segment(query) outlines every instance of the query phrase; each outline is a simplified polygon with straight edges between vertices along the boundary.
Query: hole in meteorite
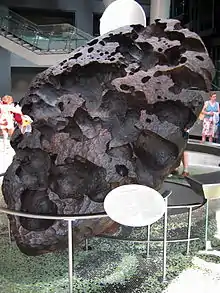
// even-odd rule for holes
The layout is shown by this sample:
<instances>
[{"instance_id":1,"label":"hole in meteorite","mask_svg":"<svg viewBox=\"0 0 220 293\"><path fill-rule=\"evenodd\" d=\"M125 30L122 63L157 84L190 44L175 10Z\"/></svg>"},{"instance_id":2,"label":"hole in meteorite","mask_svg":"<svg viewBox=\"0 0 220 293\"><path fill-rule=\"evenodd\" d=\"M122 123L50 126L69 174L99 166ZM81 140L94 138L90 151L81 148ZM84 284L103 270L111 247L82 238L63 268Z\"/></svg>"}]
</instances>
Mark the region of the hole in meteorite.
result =
<instances>
[{"instance_id":1,"label":"hole in meteorite","mask_svg":"<svg viewBox=\"0 0 220 293\"><path fill-rule=\"evenodd\" d=\"M147 118L146 117L146 121L145 119L146 123L151 123L153 121L151 119Z\"/></svg>"},{"instance_id":2,"label":"hole in meteorite","mask_svg":"<svg viewBox=\"0 0 220 293\"><path fill-rule=\"evenodd\" d=\"M84 136L80 128L76 123L73 117L69 117L67 118L68 120L68 124L62 131L62 132L67 133L69 134L70 138L75 140L78 141L83 141L88 140Z\"/></svg>"},{"instance_id":3,"label":"hole in meteorite","mask_svg":"<svg viewBox=\"0 0 220 293\"><path fill-rule=\"evenodd\" d=\"M151 77L150 76L146 76L144 77L143 77L141 81L143 82L141 83L145 83L149 81Z\"/></svg>"},{"instance_id":4,"label":"hole in meteorite","mask_svg":"<svg viewBox=\"0 0 220 293\"><path fill-rule=\"evenodd\" d=\"M200 52L205 53L206 51L205 47L204 46L200 40L198 39L192 38L188 37L190 38L185 38L183 43L182 44L183 47L187 50Z\"/></svg>"},{"instance_id":5,"label":"hole in meteorite","mask_svg":"<svg viewBox=\"0 0 220 293\"><path fill-rule=\"evenodd\" d=\"M88 53L90 53L95 49L92 47L88 49Z\"/></svg>"},{"instance_id":6,"label":"hole in meteorite","mask_svg":"<svg viewBox=\"0 0 220 293\"><path fill-rule=\"evenodd\" d=\"M63 60L60 64L60 66L63 66L67 61L68 60Z\"/></svg>"},{"instance_id":7,"label":"hole in meteorite","mask_svg":"<svg viewBox=\"0 0 220 293\"><path fill-rule=\"evenodd\" d=\"M64 111L64 106L63 102L59 102L58 105L58 106L60 110L60 111Z\"/></svg>"},{"instance_id":8,"label":"hole in meteorite","mask_svg":"<svg viewBox=\"0 0 220 293\"><path fill-rule=\"evenodd\" d=\"M166 168L174 163L178 156L178 149L175 144L151 132L147 131L143 131L140 135L137 141L134 145L134 151L137 156L141 161L141 165L137 166L137 173L141 184L145 183L146 184L149 179L145 171L147 169L156 171L157 170L161 170Z\"/></svg>"},{"instance_id":9,"label":"hole in meteorite","mask_svg":"<svg viewBox=\"0 0 220 293\"><path fill-rule=\"evenodd\" d=\"M103 202L104 199L109 190L106 181L106 173L105 169L94 164L86 159L79 156L75 156L74 159L69 158L68 160L70 164L66 164L62 166L54 166L50 175L49 181L50 183L49 185L52 191L59 195L60 199L71 198L77 199L83 202L85 196L88 196L92 201L99 202Z\"/></svg>"},{"instance_id":10,"label":"hole in meteorite","mask_svg":"<svg viewBox=\"0 0 220 293\"><path fill-rule=\"evenodd\" d=\"M177 40L181 42L183 42L184 38L185 40L185 35L183 33L175 31L170 31L166 32L168 39L172 41Z\"/></svg>"},{"instance_id":11,"label":"hole in meteorite","mask_svg":"<svg viewBox=\"0 0 220 293\"><path fill-rule=\"evenodd\" d=\"M135 40L138 38L138 34L137 33L133 31L131 35L131 37L134 41Z\"/></svg>"},{"instance_id":12,"label":"hole in meteorite","mask_svg":"<svg viewBox=\"0 0 220 293\"><path fill-rule=\"evenodd\" d=\"M177 30L181 30L182 28L180 23L178 23L174 25L174 29Z\"/></svg>"},{"instance_id":13,"label":"hole in meteorite","mask_svg":"<svg viewBox=\"0 0 220 293\"><path fill-rule=\"evenodd\" d=\"M118 52L113 52L109 55L111 56L115 56L117 53Z\"/></svg>"},{"instance_id":14,"label":"hole in meteorite","mask_svg":"<svg viewBox=\"0 0 220 293\"><path fill-rule=\"evenodd\" d=\"M98 43L98 39L96 39L92 40L92 41L88 43L88 46L92 46Z\"/></svg>"},{"instance_id":15,"label":"hole in meteorite","mask_svg":"<svg viewBox=\"0 0 220 293\"><path fill-rule=\"evenodd\" d=\"M80 52L78 53L77 53L72 57L69 58L69 60L74 59L76 59L80 57L81 55L82 57L82 53Z\"/></svg>"},{"instance_id":16,"label":"hole in meteorite","mask_svg":"<svg viewBox=\"0 0 220 293\"><path fill-rule=\"evenodd\" d=\"M162 48L158 48L158 52L162 52L164 50Z\"/></svg>"},{"instance_id":17,"label":"hole in meteorite","mask_svg":"<svg viewBox=\"0 0 220 293\"><path fill-rule=\"evenodd\" d=\"M162 75L162 72L160 71L158 71L154 73L154 77L158 77Z\"/></svg>"},{"instance_id":18,"label":"hole in meteorite","mask_svg":"<svg viewBox=\"0 0 220 293\"><path fill-rule=\"evenodd\" d=\"M181 57L180 62L182 64L186 62L187 60L187 58L185 57Z\"/></svg>"},{"instance_id":19,"label":"hole in meteorite","mask_svg":"<svg viewBox=\"0 0 220 293\"><path fill-rule=\"evenodd\" d=\"M38 215L42 214L51 215L56 215L57 213L57 206L51 201L46 193L46 191L34 191L26 190L21 196L21 211L28 213L36 214ZM20 217L20 222L22 226L26 229L30 231L44 231L46 230L53 225L54 221L52 220L42 220L32 219Z\"/></svg>"},{"instance_id":20,"label":"hole in meteorite","mask_svg":"<svg viewBox=\"0 0 220 293\"><path fill-rule=\"evenodd\" d=\"M99 44L103 46L105 46L105 42L104 41L100 41Z\"/></svg>"},{"instance_id":21,"label":"hole in meteorite","mask_svg":"<svg viewBox=\"0 0 220 293\"><path fill-rule=\"evenodd\" d=\"M128 91L129 90L129 86L125 84L121 84L120 87L122 90Z\"/></svg>"},{"instance_id":22,"label":"hole in meteorite","mask_svg":"<svg viewBox=\"0 0 220 293\"><path fill-rule=\"evenodd\" d=\"M201 56L196 56L197 59L201 61L204 61L204 58Z\"/></svg>"},{"instance_id":23,"label":"hole in meteorite","mask_svg":"<svg viewBox=\"0 0 220 293\"><path fill-rule=\"evenodd\" d=\"M129 176L128 175L128 168L124 165L115 165L116 172L123 177Z\"/></svg>"},{"instance_id":24,"label":"hole in meteorite","mask_svg":"<svg viewBox=\"0 0 220 293\"><path fill-rule=\"evenodd\" d=\"M167 101L165 102L158 102L154 104L153 109L154 107L153 112L158 118L161 122L161 123L168 122L181 128L182 129L184 129L187 124L191 125L195 122L196 118L193 112L187 107L179 101Z\"/></svg>"},{"instance_id":25,"label":"hole in meteorite","mask_svg":"<svg viewBox=\"0 0 220 293\"><path fill-rule=\"evenodd\" d=\"M32 110L33 103L29 103L31 104L26 104L22 107L22 111L24 113L22 114L29 115Z\"/></svg>"}]
</instances>

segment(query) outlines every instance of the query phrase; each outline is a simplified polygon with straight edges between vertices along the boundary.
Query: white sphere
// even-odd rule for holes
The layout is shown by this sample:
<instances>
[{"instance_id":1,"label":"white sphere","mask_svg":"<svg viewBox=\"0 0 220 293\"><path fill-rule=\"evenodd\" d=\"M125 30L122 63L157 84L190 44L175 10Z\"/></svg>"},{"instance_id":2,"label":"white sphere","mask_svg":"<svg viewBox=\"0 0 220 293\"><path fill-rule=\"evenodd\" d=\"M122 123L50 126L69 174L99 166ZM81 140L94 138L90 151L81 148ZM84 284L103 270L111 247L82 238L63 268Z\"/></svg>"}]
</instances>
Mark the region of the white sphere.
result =
<instances>
[{"instance_id":1,"label":"white sphere","mask_svg":"<svg viewBox=\"0 0 220 293\"><path fill-rule=\"evenodd\" d=\"M109 32L124 26L129 25L142 24L140 25L146 26L146 16L142 6L135 1L133 0L116 0L109 5L104 12L100 20L100 34L103 35Z\"/></svg>"},{"instance_id":2,"label":"white sphere","mask_svg":"<svg viewBox=\"0 0 220 293\"><path fill-rule=\"evenodd\" d=\"M114 221L118 223L126 226L135 227L140 227L150 225L160 219L163 215L165 211L165 202L161 194L155 190L149 187L135 184L129 185L124 185L117 188L108 193L104 201L104 208L108 216Z\"/></svg>"}]
</instances>

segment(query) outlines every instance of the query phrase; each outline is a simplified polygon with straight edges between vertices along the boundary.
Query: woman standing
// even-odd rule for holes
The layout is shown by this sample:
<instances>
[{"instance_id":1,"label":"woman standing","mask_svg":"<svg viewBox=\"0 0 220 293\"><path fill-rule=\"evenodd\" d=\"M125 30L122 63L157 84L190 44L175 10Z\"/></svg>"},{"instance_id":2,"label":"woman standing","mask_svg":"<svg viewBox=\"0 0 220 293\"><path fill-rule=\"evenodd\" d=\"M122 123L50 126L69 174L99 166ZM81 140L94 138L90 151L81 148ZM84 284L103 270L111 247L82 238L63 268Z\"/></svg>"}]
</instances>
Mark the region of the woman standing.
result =
<instances>
[{"instance_id":1,"label":"woman standing","mask_svg":"<svg viewBox=\"0 0 220 293\"><path fill-rule=\"evenodd\" d=\"M2 97L0 104L0 128L2 132L3 136L4 152L6 149L8 137L9 135L9 137L13 134L14 130L14 120L13 113L19 112L18 111L14 106L13 102L13 98L11 96L5 95L7 96Z\"/></svg>"},{"instance_id":2,"label":"woman standing","mask_svg":"<svg viewBox=\"0 0 220 293\"><path fill-rule=\"evenodd\" d=\"M202 142L205 142L207 135L209 138L209 142L212 142L215 135L216 126L218 122L219 118L219 104L220 103L216 102L216 93L212 93L210 97L210 100L205 102L202 112L204 115L203 125L202 136Z\"/></svg>"}]
</instances>

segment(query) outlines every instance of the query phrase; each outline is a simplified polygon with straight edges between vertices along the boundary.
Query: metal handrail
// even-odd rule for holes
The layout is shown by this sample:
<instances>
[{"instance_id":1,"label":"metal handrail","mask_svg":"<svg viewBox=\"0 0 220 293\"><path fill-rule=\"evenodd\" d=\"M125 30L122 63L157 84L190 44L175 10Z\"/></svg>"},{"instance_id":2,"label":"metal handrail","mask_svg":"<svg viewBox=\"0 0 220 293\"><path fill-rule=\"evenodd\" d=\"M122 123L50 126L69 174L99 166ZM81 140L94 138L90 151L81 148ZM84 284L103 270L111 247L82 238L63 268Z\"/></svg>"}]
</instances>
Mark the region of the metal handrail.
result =
<instances>
[{"instance_id":1,"label":"metal handrail","mask_svg":"<svg viewBox=\"0 0 220 293\"><path fill-rule=\"evenodd\" d=\"M30 46L25 46L26 49L33 51L39 55L45 52L49 52L52 54L57 54L55 53L64 54L69 53L78 47L77 41L83 41L83 45L94 37L86 33L70 24L44 25L38 25L34 23L14 12L1 6L0 11L0 25L1 29L0 34L7 38L16 42L22 46L24 46L24 44L28 44ZM56 29L58 30L59 34L56 34ZM65 30L61 30L62 27ZM79 44L82 45L82 42Z\"/></svg>"},{"instance_id":2,"label":"metal handrail","mask_svg":"<svg viewBox=\"0 0 220 293\"><path fill-rule=\"evenodd\" d=\"M73 221L78 220L84 220L102 218L109 218L109 216L105 212L93 214L86 214L66 215L58 215L52 216L54 215L37 214L33 214L20 211L13 210L2 207L0 207L0 213L4 213L10 215L27 218L47 220L64 220L69 221L69 220ZM162 195L163 197L163 194L167 194L166 195L164 198L164 199L169 197L172 193L172 191L165 191ZM182 206L178 207L181 208L182 208ZM1 174L0 176L1 178Z\"/></svg>"},{"instance_id":3,"label":"metal handrail","mask_svg":"<svg viewBox=\"0 0 220 293\"><path fill-rule=\"evenodd\" d=\"M105 213L90 214L86 215L87 214L75 215L57 215L57 216L37 214L31 214L14 210L12 210L2 207L0 207L0 213L4 213L10 215L27 218L37 219L48 220L64 220L68 221L69 220L73 221L78 220L84 220L102 218L109 218L109 216Z\"/></svg>"},{"instance_id":4,"label":"metal handrail","mask_svg":"<svg viewBox=\"0 0 220 293\"><path fill-rule=\"evenodd\" d=\"M200 141L193 139L189 139L187 145L186 150L191 151L197 152L199 153L203 153L220 156L220 145L216 143L208 143L210 142L201 143Z\"/></svg>"},{"instance_id":5,"label":"metal handrail","mask_svg":"<svg viewBox=\"0 0 220 293\"><path fill-rule=\"evenodd\" d=\"M65 221L72 220L72 221L79 220L84 220L102 218L109 218L109 216L105 213L90 214L70 215L56 215L56 216L41 214L34 214L18 211L9 209L2 207L0 207L0 213L2 213L15 216L27 218L46 220L67 220ZM201 206L201 202L200 204L179 205L171 206L166 207L169 209L182 209L195 208Z\"/></svg>"}]
</instances>

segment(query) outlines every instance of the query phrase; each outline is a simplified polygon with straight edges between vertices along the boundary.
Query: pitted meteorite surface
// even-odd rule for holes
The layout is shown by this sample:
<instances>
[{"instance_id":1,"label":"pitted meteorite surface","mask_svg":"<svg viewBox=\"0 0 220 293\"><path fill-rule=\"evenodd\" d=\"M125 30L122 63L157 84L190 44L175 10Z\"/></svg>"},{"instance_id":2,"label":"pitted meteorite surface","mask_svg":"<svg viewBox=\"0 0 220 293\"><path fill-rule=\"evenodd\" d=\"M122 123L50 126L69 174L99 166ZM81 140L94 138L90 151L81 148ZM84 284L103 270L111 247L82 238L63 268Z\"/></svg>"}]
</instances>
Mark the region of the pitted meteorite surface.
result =
<instances>
[{"instance_id":1,"label":"pitted meteorite surface","mask_svg":"<svg viewBox=\"0 0 220 293\"><path fill-rule=\"evenodd\" d=\"M165 177L177 166L187 142L183 135L184 129L191 127L197 119L203 104L203 94L209 91L214 72L214 68L203 43L197 35L181 27L177 20L159 21L146 28L139 26L128 26L93 40L70 54L69 58L37 75L21 102L24 114L29 115L34 120L32 133L23 135L17 129L12 139L12 145L17 153L4 178L3 187L4 198L9 208L37 214L89 214L103 211L103 202L106 195L110 190L120 185L131 183L137 183L159 188ZM67 247L67 224L61 221L53 222L10 217L12 232L20 249L25 253L34 255ZM99 234L107 230L113 233L116 226L108 219L74 222L75 241L79 242L85 237Z\"/></svg>"}]
</instances>

